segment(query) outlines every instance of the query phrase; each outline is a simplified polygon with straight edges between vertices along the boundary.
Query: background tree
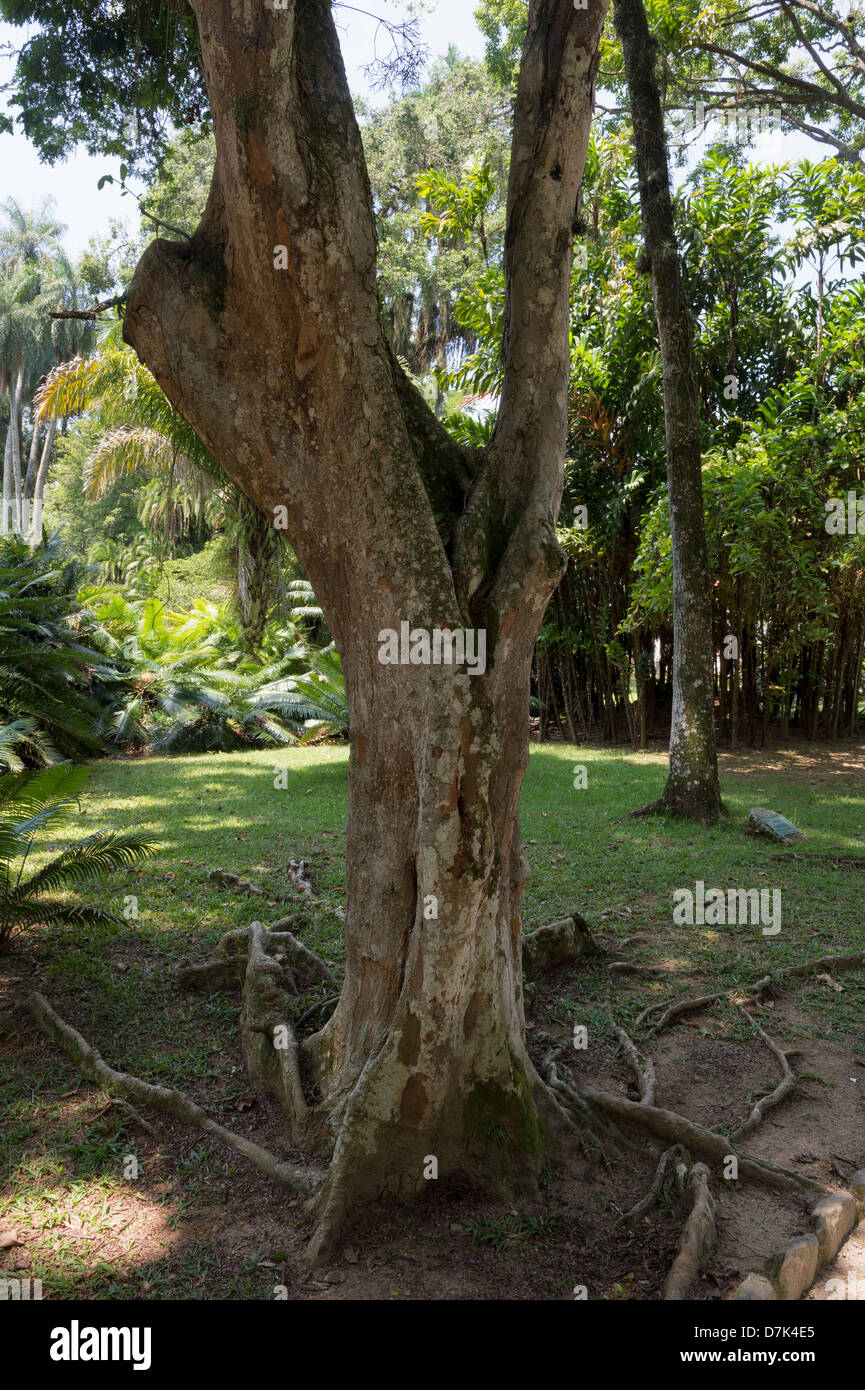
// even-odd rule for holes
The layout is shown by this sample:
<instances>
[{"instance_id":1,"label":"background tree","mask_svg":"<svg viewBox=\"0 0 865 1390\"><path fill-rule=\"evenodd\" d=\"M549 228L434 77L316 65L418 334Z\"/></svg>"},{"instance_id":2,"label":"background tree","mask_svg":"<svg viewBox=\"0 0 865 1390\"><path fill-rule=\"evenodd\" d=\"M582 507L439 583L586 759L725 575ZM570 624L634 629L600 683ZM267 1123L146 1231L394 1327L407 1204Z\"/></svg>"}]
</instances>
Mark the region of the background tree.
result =
<instances>
[{"instance_id":1,"label":"background tree","mask_svg":"<svg viewBox=\"0 0 865 1390\"><path fill-rule=\"evenodd\" d=\"M642 0L614 0L616 25L622 44L632 116L646 257L651 278L663 368L664 406L671 535L674 564L673 702L668 780L658 805L676 813L711 821L717 817L720 807L714 720L714 687L710 579L703 510L700 419L692 325L682 282L673 212L662 110L655 69L659 49L648 28Z\"/></svg>"}]
</instances>

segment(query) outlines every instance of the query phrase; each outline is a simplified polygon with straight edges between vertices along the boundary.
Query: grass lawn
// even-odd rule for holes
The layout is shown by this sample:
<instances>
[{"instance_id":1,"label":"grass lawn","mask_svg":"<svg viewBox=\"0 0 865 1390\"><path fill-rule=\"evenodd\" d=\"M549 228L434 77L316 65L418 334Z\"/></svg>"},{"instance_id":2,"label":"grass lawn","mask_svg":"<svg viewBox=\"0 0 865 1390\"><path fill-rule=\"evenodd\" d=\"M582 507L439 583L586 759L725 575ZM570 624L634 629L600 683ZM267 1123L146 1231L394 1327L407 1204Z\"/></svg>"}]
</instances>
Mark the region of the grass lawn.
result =
<instances>
[{"instance_id":1,"label":"grass lawn","mask_svg":"<svg viewBox=\"0 0 865 1390\"><path fill-rule=\"evenodd\" d=\"M40 928L13 938L14 953L0 960L0 1227L16 1230L22 1243L0 1254L0 1271L42 1277L47 1297L270 1297L276 1268L292 1265L285 1247L281 1266L254 1216L273 1187L194 1131L171 1130L155 1116L155 1140L81 1078L75 1067L40 1036L21 1003L28 989L38 987L115 1067L184 1090L224 1123L278 1146L275 1117L251 1097L239 1057L237 995L180 995L172 977L177 963L205 958L224 931L294 910L285 871L289 858L308 860L315 894L335 910L311 909L302 940L336 967L341 960L347 749L333 746L227 755L96 762L76 835L109 826L149 830L159 845L154 859L92 887L88 898L128 917L122 926L83 930ZM611 974L599 963L563 968L529 991L529 1037L539 1048L569 1036L577 1020L589 1027L589 1052L573 1058L579 1078L627 1088L627 1070L616 1056L611 1017L628 1029L645 1003L747 984L779 966L865 947L863 867L832 862L835 855L865 855L865 772L862 746L844 743L722 755L723 788L729 816L716 830L626 815L659 794L664 758L596 747L534 746L522 801L523 836L532 867L525 902L525 931L578 909L611 951L663 973L653 978ZM818 1132L829 1110L842 1129L863 1112L834 1094L864 1048L865 973L845 973L836 984L804 980L763 1026L787 1045L814 1049L808 1079ZM691 1076L696 1118L707 1124L722 1089L743 1118L752 1092L775 1083L773 1058L756 1046L742 1012L725 1005L666 1035L657 1048L672 1087ZM525 1259L513 1266L529 1297L567 1297L566 1245L540 1217L499 1240L478 1236L480 1218L459 1209L467 1234L455 1238L453 1216L432 1208L424 1237L468 1243L462 1297L483 1297L506 1286L502 1249L546 1251L529 1276ZM673 890L708 886L781 890L782 931L767 938L756 925L673 926ZM795 853L742 832L754 804L781 811L808 834ZM643 1294L610 1264L590 1297L657 1296L651 1277ZM213 869L228 870L266 889L267 899L250 899L208 881ZM226 1199L248 1214L227 1243L214 1234ZM297 1274L299 1297L338 1296L339 1288L309 1289ZM722 1052L700 1082L701 1059L723 1044ZM124 1160L140 1159L139 1179L123 1177ZM573 786L576 763L587 767L587 789ZM286 1203L280 1219L287 1230L299 1215ZM407 1235L397 1220L393 1240L405 1251ZM367 1297L393 1296L373 1281ZM287 770L285 790L273 785L281 767ZM482 1205L483 1221L505 1220ZM865 1093L865 1058L855 1094Z\"/></svg>"}]
</instances>

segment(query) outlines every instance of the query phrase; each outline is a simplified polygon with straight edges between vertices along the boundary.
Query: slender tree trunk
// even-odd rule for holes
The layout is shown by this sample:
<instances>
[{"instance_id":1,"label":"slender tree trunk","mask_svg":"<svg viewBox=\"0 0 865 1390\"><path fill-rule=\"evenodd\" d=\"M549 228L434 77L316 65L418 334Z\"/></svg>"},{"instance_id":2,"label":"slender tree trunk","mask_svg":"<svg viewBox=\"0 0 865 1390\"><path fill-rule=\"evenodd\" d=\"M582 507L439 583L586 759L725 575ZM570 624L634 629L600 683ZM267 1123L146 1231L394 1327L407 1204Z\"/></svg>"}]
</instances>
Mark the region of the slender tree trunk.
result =
<instances>
[{"instance_id":1,"label":"slender tree trunk","mask_svg":"<svg viewBox=\"0 0 865 1390\"><path fill-rule=\"evenodd\" d=\"M266 514L285 513L289 537L315 588L343 659L351 726L347 848L346 975L339 1004L328 1024L302 1047L319 1092L297 1142L332 1155L312 1254L326 1251L348 1210L383 1194L407 1197L423 1187L426 1157L437 1158L439 1179L459 1173L500 1192L532 1185L559 1115L526 1052L520 956L521 898L528 869L519 835L518 800L528 756L528 681L539 622L566 565L555 535L563 482L569 365L568 312L573 217L587 149L603 4L582 12L564 0L531 0L516 108L505 246L506 301L502 400L495 435L483 452L454 444L387 349L377 300L374 217L361 143L328 0L315 0L277 12L223 0L194 0L217 144L217 168L203 223L188 245L159 240L146 251L130 288L123 332L238 485ZM383 663L382 633L399 633L404 621L414 633L463 629L486 639L486 668L471 675L465 665Z\"/></svg>"},{"instance_id":2,"label":"slender tree trunk","mask_svg":"<svg viewBox=\"0 0 865 1390\"><path fill-rule=\"evenodd\" d=\"M46 426L38 469L35 477L33 494L34 500L41 505L44 498L44 490L57 427L57 419L49 417Z\"/></svg>"},{"instance_id":3,"label":"slender tree trunk","mask_svg":"<svg viewBox=\"0 0 865 1390\"><path fill-rule=\"evenodd\" d=\"M860 632L852 676L852 697L848 733L850 737L854 737L858 731L859 711L859 696L863 662L863 654L865 654L865 627L860 626ZM859 620L860 625L865 622L865 618L860 611Z\"/></svg>"},{"instance_id":4,"label":"slender tree trunk","mask_svg":"<svg viewBox=\"0 0 865 1390\"><path fill-rule=\"evenodd\" d=\"M649 263L662 359L669 501L673 556L674 648L673 695L669 776L657 808L708 822L715 821L721 809L714 722L711 578L709 572L702 490L700 421L691 323L682 283L669 179L662 108L656 72L657 43L649 29L642 0L614 0L615 23L622 45L635 138L645 252Z\"/></svg>"},{"instance_id":5,"label":"slender tree trunk","mask_svg":"<svg viewBox=\"0 0 865 1390\"><path fill-rule=\"evenodd\" d=\"M281 552L280 533L273 525L271 519L239 493L237 497L240 526L236 549L237 577L235 589L236 601L247 649L253 655L257 653L261 645L269 611L280 602L280 577L279 573Z\"/></svg>"},{"instance_id":6,"label":"slender tree trunk","mask_svg":"<svg viewBox=\"0 0 865 1390\"><path fill-rule=\"evenodd\" d=\"M13 506L14 493L12 467L12 424L10 411L10 419L7 426L4 448L3 470L2 505L2 516L0 516L0 532L5 535L14 529Z\"/></svg>"},{"instance_id":7,"label":"slender tree trunk","mask_svg":"<svg viewBox=\"0 0 865 1390\"><path fill-rule=\"evenodd\" d=\"M32 434L27 467L24 479L23 494L26 499L32 499L34 495L36 477L38 468L39 454L40 423L35 417L32 421Z\"/></svg>"},{"instance_id":8,"label":"slender tree trunk","mask_svg":"<svg viewBox=\"0 0 865 1390\"><path fill-rule=\"evenodd\" d=\"M830 739L836 740L839 735L839 725L842 709L846 673L852 642L852 637L848 620L846 616L843 620L837 642L837 659L835 685L832 704L831 726L829 734Z\"/></svg>"},{"instance_id":9,"label":"slender tree trunk","mask_svg":"<svg viewBox=\"0 0 865 1390\"><path fill-rule=\"evenodd\" d=\"M11 516L11 529L20 534L22 527L21 503L22 499L21 453L21 401L23 390L24 373L22 367L10 378L10 416L9 431L11 478L9 492L3 496L11 504L14 496L14 506L8 505Z\"/></svg>"}]
</instances>

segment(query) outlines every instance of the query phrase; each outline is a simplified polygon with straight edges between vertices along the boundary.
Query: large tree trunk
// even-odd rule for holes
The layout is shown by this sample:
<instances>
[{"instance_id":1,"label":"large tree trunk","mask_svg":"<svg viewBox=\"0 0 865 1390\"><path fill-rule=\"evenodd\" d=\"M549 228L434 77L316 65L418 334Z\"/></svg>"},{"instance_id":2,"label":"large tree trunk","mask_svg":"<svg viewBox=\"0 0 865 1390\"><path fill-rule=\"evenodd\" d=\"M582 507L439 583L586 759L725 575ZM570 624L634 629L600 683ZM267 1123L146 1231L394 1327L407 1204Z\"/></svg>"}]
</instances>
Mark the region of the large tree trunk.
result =
<instances>
[{"instance_id":1,"label":"large tree trunk","mask_svg":"<svg viewBox=\"0 0 865 1390\"><path fill-rule=\"evenodd\" d=\"M649 29L642 0L614 0L615 24L621 40L634 130L644 241L650 270L662 361L669 503L673 554L674 641L672 717L668 779L658 807L681 815L714 822L721 808L715 737L711 578L709 572L702 489L700 419L691 321L683 289L670 186L662 106L656 73L657 43Z\"/></svg>"},{"instance_id":2,"label":"large tree trunk","mask_svg":"<svg viewBox=\"0 0 865 1390\"><path fill-rule=\"evenodd\" d=\"M594 74L604 5L578 12L569 0L532 0L517 103L506 243L505 379L497 430L487 451L456 446L403 374L384 339L376 290L375 227L361 143L327 0L276 13L223 0L194 0L216 132L217 168L203 223L189 244L154 243L143 257L130 290L124 331L173 402L200 433L238 486L269 516L278 508L343 656L351 724L347 855L346 978L336 1013L303 1050L321 1097L303 1120L303 1144L333 1153L314 1249L323 1250L348 1208L386 1193L405 1197L423 1185L426 1156L436 1156L439 1177L460 1172L487 1186L508 1190L533 1181L558 1113L526 1056L520 957L520 900L528 869L520 841L517 803L528 756L529 671L536 632L565 562L554 533L562 491L568 380L568 299L573 218L589 134ZM465 666L380 663L380 633L410 629L469 629L487 634L486 670L472 676Z\"/></svg>"}]
</instances>

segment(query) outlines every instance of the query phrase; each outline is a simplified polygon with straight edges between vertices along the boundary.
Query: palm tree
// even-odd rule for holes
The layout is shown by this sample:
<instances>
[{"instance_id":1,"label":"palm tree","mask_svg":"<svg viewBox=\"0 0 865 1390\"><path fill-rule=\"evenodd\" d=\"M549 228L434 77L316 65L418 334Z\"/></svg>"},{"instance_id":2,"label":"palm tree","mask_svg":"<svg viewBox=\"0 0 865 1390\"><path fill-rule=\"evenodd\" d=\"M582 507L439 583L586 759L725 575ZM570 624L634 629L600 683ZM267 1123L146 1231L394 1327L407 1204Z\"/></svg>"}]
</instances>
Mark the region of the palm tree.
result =
<instances>
[{"instance_id":1,"label":"palm tree","mask_svg":"<svg viewBox=\"0 0 865 1390\"><path fill-rule=\"evenodd\" d=\"M91 351L94 341L94 325L88 320L49 317L52 311L81 311L89 295L65 253L59 246L53 254L49 268L49 278L43 287L38 306L43 320L43 359L40 376L54 367ZM34 501L36 515L40 515L44 488L58 421L53 415L47 421L40 451L41 420L31 404L30 419L32 433L30 453L24 483L24 497Z\"/></svg>"},{"instance_id":2,"label":"palm tree","mask_svg":"<svg viewBox=\"0 0 865 1390\"><path fill-rule=\"evenodd\" d=\"M22 498L22 415L27 383L39 361L42 330L35 304L37 293L33 272L29 266L19 267L13 263L0 261L0 391L8 396L9 417L4 448L2 529L5 534L14 520L14 530L21 530L20 506Z\"/></svg>"},{"instance_id":3,"label":"palm tree","mask_svg":"<svg viewBox=\"0 0 865 1390\"><path fill-rule=\"evenodd\" d=\"M46 899L45 894L80 885L119 867L129 866L152 852L152 840L141 832L99 831L71 845L26 878L24 872L39 832L68 819L77 805L79 793L89 777L89 769L65 763L50 768L13 773L0 777L0 950L5 949L14 928L40 922L90 925L118 921L117 916L97 907Z\"/></svg>"},{"instance_id":4,"label":"palm tree","mask_svg":"<svg viewBox=\"0 0 865 1390\"><path fill-rule=\"evenodd\" d=\"M23 264L33 265L48 259L54 252L61 236L67 229L54 215L54 198L46 198L37 210L25 211L15 199L9 197L0 209L6 218L6 226L0 225L0 260L19 266Z\"/></svg>"},{"instance_id":5,"label":"palm tree","mask_svg":"<svg viewBox=\"0 0 865 1390\"><path fill-rule=\"evenodd\" d=\"M175 502L179 495L194 514L202 517L217 499L237 561L236 598L248 649L254 653L260 644L268 614L281 597L279 581L283 551L281 535L266 517L233 485L193 429L179 415L134 352L119 341L117 325L103 337L98 354L88 359L79 357L54 369L40 388L35 405L40 420L92 412L103 432L85 465L85 489L89 497L103 496L123 475L136 471L149 471L162 483L158 503L147 508L151 524L164 522L169 533L179 514Z\"/></svg>"},{"instance_id":6,"label":"palm tree","mask_svg":"<svg viewBox=\"0 0 865 1390\"><path fill-rule=\"evenodd\" d=\"M40 430L30 407L31 443L25 471L23 456L23 411L41 377L51 366L88 347L93 331L88 321L50 318L52 311L81 308L82 290L68 259L58 243L64 228L55 218L52 200L48 200L36 211L25 212L13 198L0 208L6 220L0 224L0 391L9 397L9 421L4 451L3 499L5 528L9 529L14 494L15 530L21 533L28 528L21 503L35 499L38 517L57 421L49 422L40 456Z\"/></svg>"}]
</instances>

